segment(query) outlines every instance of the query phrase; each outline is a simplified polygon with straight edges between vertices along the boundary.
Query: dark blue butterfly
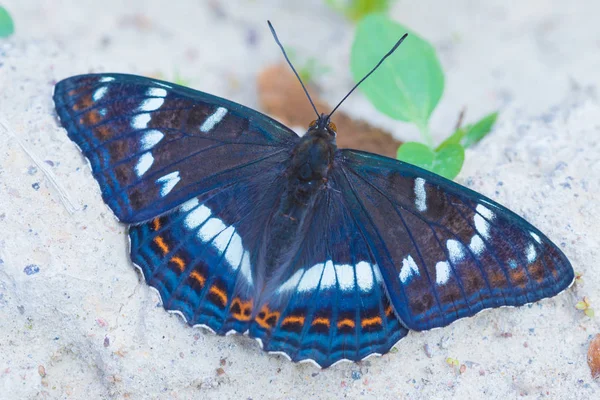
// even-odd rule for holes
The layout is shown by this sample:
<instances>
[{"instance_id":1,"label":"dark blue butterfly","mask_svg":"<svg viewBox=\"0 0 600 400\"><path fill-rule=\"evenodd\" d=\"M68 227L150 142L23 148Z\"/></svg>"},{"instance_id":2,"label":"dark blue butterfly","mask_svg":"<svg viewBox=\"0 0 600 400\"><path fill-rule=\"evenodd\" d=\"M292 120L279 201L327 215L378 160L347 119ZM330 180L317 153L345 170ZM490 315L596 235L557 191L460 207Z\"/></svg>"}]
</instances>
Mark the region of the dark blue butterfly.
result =
<instances>
[{"instance_id":1,"label":"dark blue butterfly","mask_svg":"<svg viewBox=\"0 0 600 400\"><path fill-rule=\"evenodd\" d=\"M283 353L295 361L312 360L324 368L342 359L358 361L371 354L383 354L411 330L425 330L443 326L487 308L524 305L558 293L570 285L575 275L565 255L542 233L514 213L479 194L425 170L392 159L355 150L340 150L335 145L335 127L325 114L312 123L303 137L259 112L218 97L154 79L118 74L94 74L71 77L56 84L54 100L61 122L90 163L105 200L120 221L130 225L131 259L141 270L147 283L157 289L167 310L179 312L190 325L200 325L219 334L245 333L258 340L266 351Z\"/></svg>"}]
</instances>

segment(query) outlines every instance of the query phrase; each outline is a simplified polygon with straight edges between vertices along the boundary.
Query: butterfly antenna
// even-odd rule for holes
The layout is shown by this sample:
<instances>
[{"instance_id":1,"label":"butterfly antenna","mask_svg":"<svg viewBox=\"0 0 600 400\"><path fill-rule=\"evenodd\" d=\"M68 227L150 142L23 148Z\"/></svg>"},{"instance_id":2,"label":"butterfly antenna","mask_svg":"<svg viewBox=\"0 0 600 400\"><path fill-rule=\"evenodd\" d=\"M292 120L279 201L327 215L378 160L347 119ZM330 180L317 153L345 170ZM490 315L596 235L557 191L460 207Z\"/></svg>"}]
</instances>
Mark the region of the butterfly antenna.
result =
<instances>
[{"instance_id":1,"label":"butterfly antenna","mask_svg":"<svg viewBox=\"0 0 600 400\"><path fill-rule=\"evenodd\" d=\"M279 40L274 28L270 21L267 21L272 34L276 42L280 48L287 62L293 71L302 86L303 89L318 118L319 118L319 114L306 88L299 75L289 59L283 46Z\"/></svg>"},{"instance_id":2,"label":"butterfly antenna","mask_svg":"<svg viewBox=\"0 0 600 400\"><path fill-rule=\"evenodd\" d=\"M408 35L406 32L396 43L388 53L384 55L374 68L356 84L329 114L329 118L338 108L362 82L366 80L384 61L388 57L395 51Z\"/></svg>"}]
</instances>

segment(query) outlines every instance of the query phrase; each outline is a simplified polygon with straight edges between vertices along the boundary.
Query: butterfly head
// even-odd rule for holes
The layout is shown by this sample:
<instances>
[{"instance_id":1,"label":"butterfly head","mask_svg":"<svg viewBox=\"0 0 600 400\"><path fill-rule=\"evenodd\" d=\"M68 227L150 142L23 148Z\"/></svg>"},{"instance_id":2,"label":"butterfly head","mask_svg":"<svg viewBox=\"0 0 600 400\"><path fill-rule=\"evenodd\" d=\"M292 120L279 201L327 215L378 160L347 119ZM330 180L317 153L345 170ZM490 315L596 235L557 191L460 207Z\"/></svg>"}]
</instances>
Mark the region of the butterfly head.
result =
<instances>
[{"instance_id":1,"label":"butterfly head","mask_svg":"<svg viewBox=\"0 0 600 400\"><path fill-rule=\"evenodd\" d=\"M336 125L330 120L330 116L326 114L322 113L318 119L314 120L309 124L308 133L310 134L328 137L335 138L337 131Z\"/></svg>"}]
</instances>

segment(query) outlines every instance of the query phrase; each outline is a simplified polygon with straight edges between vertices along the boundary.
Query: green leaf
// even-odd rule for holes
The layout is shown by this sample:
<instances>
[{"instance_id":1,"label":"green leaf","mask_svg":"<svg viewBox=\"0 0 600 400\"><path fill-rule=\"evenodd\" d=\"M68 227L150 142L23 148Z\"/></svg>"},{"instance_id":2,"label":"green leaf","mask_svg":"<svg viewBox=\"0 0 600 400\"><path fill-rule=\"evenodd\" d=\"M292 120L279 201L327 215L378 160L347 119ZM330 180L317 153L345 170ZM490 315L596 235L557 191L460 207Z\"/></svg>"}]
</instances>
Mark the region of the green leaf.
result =
<instances>
[{"instance_id":1,"label":"green leaf","mask_svg":"<svg viewBox=\"0 0 600 400\"><path fill-rule=\"evenodd\" d=\"M590 318L594 318L595 314L593 309L592 308L588 308L584 310L584 314Z\"/></svg>"},{"instance_id":2,"label":"green leaf","mask_svg":"<svg viewBox=\"0 0 600 400\"><path fill-rule=\"evenodd\" d=\"M0 6L0 38L9 36L14 33L14 26L12 18L8 12L5 8Z\"/></svg>"},{"instance_id":3,"label":"green leaf","mask_svg":"<svg viewBox=\"0 0 600 400\"><path fill-rule=\"evenodd\" d=\"M449 179L454 179L459 173L462 167L464 160L464 148L458 144L450 144L443 147L437 151L432 170L435 173Z\"/></svg>"},{"instance_id":4,"label":"green leaf","mask_svg":"<svg viewBox=\"0 0 600 400\"><path fill-rule=\"evenodd\" d=\"M463 128L459 128L449 137L445 140L437 147L436 151L447 145L452 144L460 144L466 132Z\"/></svg>"},{"instance_id":5,"label":"green leaf","mask_svg":"<svg viewBox=\"0 0 600 400\"><path fill-rule=\"evenodd\" d=\"M464 161L464 149L460 144L452 143L444 146L435 152L424 144L413 142L406 142L397 150L397 158L402 161L412 164L430 171L449 179L453 179L457 176L461 169Z\"/></svg>"},{"instance_id":6,"label":"green leaf","mask_svg":"<svg viewBox=\"0 0 600 400\"><path fill-rule=\"evenodd\" d=\"M459 360L454 358L449 357L446 359L446 363L451 366L454 367L458 366L460 364Z\"/></svg>"},{"instance_id":7,"label":"green leaf","mask_svg":"<svg viewBox=\"0 0 600 400\"><path fill-rule=\"evenodd\" d=\"M359 22L351 53L350 70L355 81L361 80L404 33L410 34L396 51L361 85L361 89L378 110L395 119L415 123L421 128L426 127L430 116L442 96L444 85L444 75L434 49L429 43L405 27L382 15L370 14Z\"/></svg>"},{"instance_id":8,"label":"green leaf","mask_svg":"<svg viewBox=\"0 0 600 400\"><path fill-rule=\"evenodd\" d=\"M476 123L472 125L469 125L464 128L465 133L461 141L461 143L464 148L468 148L479 141L490 132L498 116L498 112L494 112L486 116Z\"/></svg>"},{"instance_id":9,"label":"green leaf","mask_svg":"<svg viewBox=\"0 0 600 400\"><path fill-rule=\"evenodd\" d=\"M433 162L436 154L427 146L421 143L413 142L405 142L397 149L397 159L431 171L433 166Z\"/></svg>"},{"instance_id":10,"label":"green leaf","mask_svg":"<svg viewBox=\"0 0 600 400\"><path fill-rule=\"evenodd\" d=\"M346 15L346 17L354 21L356 21L371 13L379 12L384 13L388 11L393 0L326 0L326 4L327 4L334 9Z\"/></svg>"}]
</instances>

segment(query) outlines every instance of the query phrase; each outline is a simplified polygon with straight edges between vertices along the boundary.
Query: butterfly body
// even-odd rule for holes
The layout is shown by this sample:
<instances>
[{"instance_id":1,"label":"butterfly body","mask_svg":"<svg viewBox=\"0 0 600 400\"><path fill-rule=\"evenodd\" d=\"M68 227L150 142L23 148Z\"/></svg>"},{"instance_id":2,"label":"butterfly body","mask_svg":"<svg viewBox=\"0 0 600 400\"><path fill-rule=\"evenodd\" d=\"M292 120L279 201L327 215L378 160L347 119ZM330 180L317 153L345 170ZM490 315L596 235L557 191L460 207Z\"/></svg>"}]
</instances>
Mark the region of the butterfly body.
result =
<instances>
[{"instance_id":1,"label":"butterfly body","mask_svg":"<svg viewBox=\"0 0 600 400\"><path fill-rule=\"evenodd\" d=\"M57 113L68 134L88 159L105 201L121 222L129 224L130 256L148 284L157 290L166 309L181 314L190 325L202 326L220 334L245 333L259 341L265 350L283 354L295 361L312 361L325 368L340 360L360 360L371 354L384 354L410 330L424 330L443 326L487 308L522 305L555 295L573 283L573 269L562 251L534 227L509 210L479 194L420 168L378 155L335 147L335 126L322 114L302 137L263 114L221 98L165 82L124 74L91 74L67 78L56 85L54 97Z\"/></svg>"}]
</instances>

